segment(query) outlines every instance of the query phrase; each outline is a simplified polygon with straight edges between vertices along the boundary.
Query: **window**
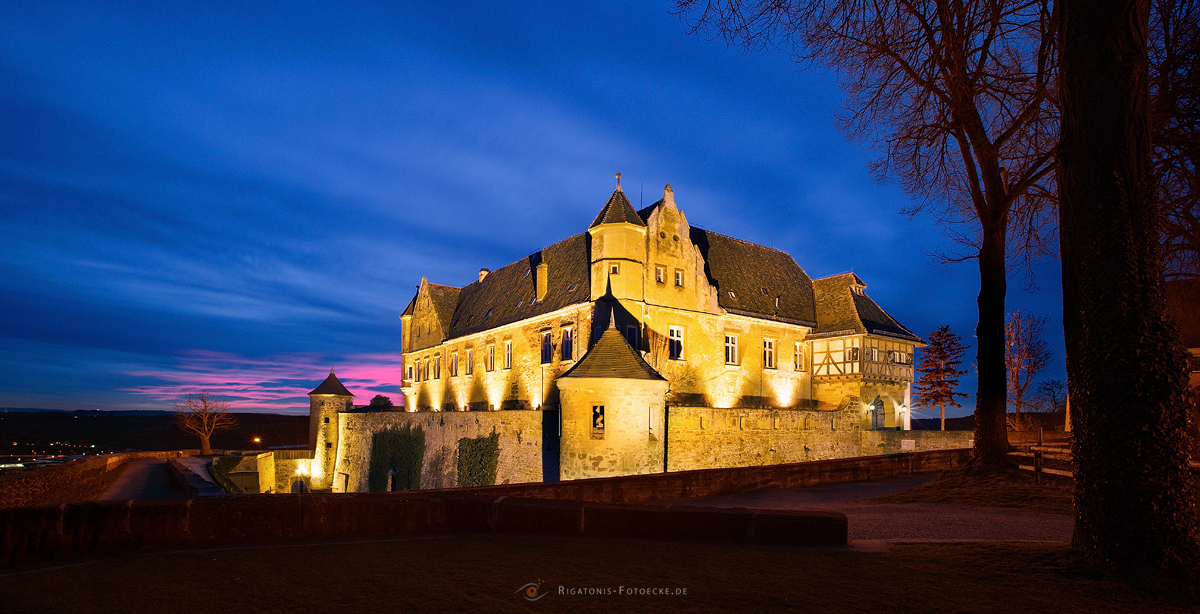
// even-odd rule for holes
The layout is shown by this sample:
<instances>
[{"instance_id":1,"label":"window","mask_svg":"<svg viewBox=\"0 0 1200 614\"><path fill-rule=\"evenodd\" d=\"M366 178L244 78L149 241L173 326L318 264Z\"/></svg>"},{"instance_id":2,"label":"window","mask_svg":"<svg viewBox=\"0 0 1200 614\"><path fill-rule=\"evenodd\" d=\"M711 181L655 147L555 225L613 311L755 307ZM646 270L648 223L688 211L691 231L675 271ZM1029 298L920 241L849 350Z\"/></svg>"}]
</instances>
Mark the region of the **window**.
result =
<instances>
[{"instance_id":1,"label":"window","mask_svg":"<svg viewBox=\"0 0 1200 614\"><path fill-rule=\"evenodd\" d=\"M776 341L772 339L764 339L763 346L763 368L772 369L776 368Z\"/></svg>"},{"instance_id":2,"label":"window","mask_svg":"<svg viewBox=\"0 0 1200 614\"><path fill-rule=\"evenodd\" d=\"M604 420L604 405L593 405L592 428L592 438L602 439L604 434L605 421Z\"/></svg>"},{"instance_id":3,"label":"window","mask_svg":"<svg viewBox=\"0 0 1200 614\"><path fill-rule=\"evenodd\" d=\"M669 326L669 357L673 360L683 360L683 328L676 326Z\"/></svg>"},{"instance_id":4,"label":"window","mask_svg":"<svg viewBox=\"0 0 1200 614\"><path fill-rule=\"evenodd\" d=\"M737 343L738 339L736 335L726 334L725 337L725 364L730 365L737 365Z\"/></svg>"},{"instance_id":5,"label":"window","mask_svg":"<svg viewBox=\"0 0 1200 614\"><path fill-rule=\"evenodd\" d=\"M878 361L878 352L877 348L870 348L870 360L873 361Z\"/></svg>"},{"instance_id":6,"label":"window","mask_svg":"<svg viewBox=\"0 0 1200 614\"><path fill-rule=\"evenodd\" d=\"M411 364L410 364L406 366L406 379L411 380L413 379L413 368Z\"/></svg>"},{"instance_id":7,"label":"window","mask_svg":"<svg viewBox=\"0 0 1200 614\"><path fill-rule=\"evenodd\" d=\"M440 355L434 357L434 379L440 379L440 375L441 357Z\"/></svg>"},{"instance_id":8,"label":"window","mask_svg":"<svg viewBox=\"0 0 1200 614\"><path fill-rule=\"evenodd\" d=\"M458 353L454 351L451 355L449 365L449 377L457 377L458 373Z\"/></svg>"},{"instance_id":9,"label":"window","mask_svg":"<svg viewBox=\"0 0 1200 614\"><path fill-rule=\"evenodd\" d=\"M639 349L639 326L628 326L626 329L626 338L630 346L635 350Z\"/></svg>"},{"instance_id":10,"label":"window","mask_svg":"<svg viewBox=\"0 0 1200 614\"><path fill-rule=\"evenodd\" d=\"M504 359L504 369L512 369L512 341L510 340L504 342L504 348L505 352Z\"/></svg>"},{"instance_id":11,"label":"window","mask_svg":"<svg viewBox=\"0 0 1200 614\"><path fill-rule=\"evenodd\" d=\"M855 347L845 349L845 361L855 361L859 360L859 348Z\"/></svg>"},{"instance_id":12,"label":"window","mask_svg":"<svg viewBox=\"0 0 1200 614\"><path fill-rule=\"evenodd\" d=\"M665 283L665 277L666 271L665 267L661 266L655 266L655 277L657 283Z\"/></svg>"},{"instance_id":13,"label":"window","mask_svg":"<svg viewBox=\"0 0 1200 614\"><path fill-rule=\"evenodd\" d=\"M794 342L794 352L793 356L794 368L795 371L803 371L805 367L803 357L803 352L801 342Z\"/></svg>"},{"instance_id":14,"label":"window","mask_svg":"<svg viewBox=\"0 0 1200 614\"><path fill-rule=\"evenodd\" d=\"M562 329L561 347L562 354L562 360L573 360L573 329L569 328Z\"/></svg>"},{"instance_id":15,"label":"window","mask_svg":"<svg viewBox=\"0 0 1200 614\"><path fill-rule=\"evenodd\" d=\"M683 271L679 269L675 269L674 274L674 285L678 287L683 287Z\"/></svg>"},{"instance_id":16,"label":"window","mask_svg":"<svg viewBox=\"0 0 1200 614\"><path fill-rule=\"evenodd\" d=\"M546 332L542 334L541 363L546 364L552 362L552 341L550 332Z\"/></svg>"},{"instance_id":17,"label":"window","mask_svg":"<svg viewBox=\"0 0 1200 614\"><path fill-rule=\"evenodd\" d=\"M427 381L430 379L429 372L429 364L430 362L428 358L426 358L423 363L423 370L422 379Z\"/></svg>"},{"instance_id":18,"label":"window","mask_svg":"<svg viewBox=\"0 0 1200 614\"><path fill-rule=\"evenodd\" d=\"M495 363L495 349L494 344L489 344L487 347L487 351L485 359L485 369L488 373L494 371Z\"/></svg>"},{"instance_id":19,"label":"window","mask_svg":"<svg viewBox=\"0 0 1200 614\"><path fill-rule=\"evenodd\" d=\"M466 375L473 375L473 349L467 349L466 354L466 370L465 368Z\"/></svg>"},{"instance_id":20,"label":"window","mask_svg":"<svg viewBox=\"0 0 1200 614\"><path fill-rule=\"evenodd\" d=\"M619 274L619 264L613 263L614 264L610 264L610 274L614 275Z\"/></svg>"}]
</instances>

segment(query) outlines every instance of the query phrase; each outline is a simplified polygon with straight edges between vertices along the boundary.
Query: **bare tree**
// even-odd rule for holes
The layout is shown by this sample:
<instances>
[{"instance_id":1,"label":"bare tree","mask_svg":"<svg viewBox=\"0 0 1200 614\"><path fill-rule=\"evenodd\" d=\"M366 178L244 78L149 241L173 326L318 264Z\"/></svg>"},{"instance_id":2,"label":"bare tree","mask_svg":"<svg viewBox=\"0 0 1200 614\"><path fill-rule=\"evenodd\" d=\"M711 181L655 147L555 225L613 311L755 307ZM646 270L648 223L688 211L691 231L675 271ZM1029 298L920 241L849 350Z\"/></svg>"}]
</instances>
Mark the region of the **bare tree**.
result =
<instances>
[{"instance_id":1,"label":"bare tree","mask_svg":"<svg viewBox=\"0 0 1200 614\"><path fill-rule=\"evenodd\" d=\"M677 14L690 16L694 31L707 32L749 50L784 45L801 61L819 63L836 70L848 97L837 123L849 136L870 143L881 156L870 166L879 180L894 179L919 202L910 212L929 209L946 228L971 246L963 259L977 259L981 283L978 299L977 351L978 385L975 413L976 460L985 464L1005 464L1007 451L1004 331L1007 262L1010 249L1030 254L1041 251L1054 222L1048 216L1055 192L1053 176L1057 138L1056 41L1050 0L823 0L676 0Z\"/></svg>"},{"instance_id":2,"label":"bare tree","mask_svg":"<svg viewBox=\"0 0 1200 614\"><path fill-rule=\"evenodd\" d=\"M1076 519L1073 543L1092 566L1135 576L1164 571L1193 573L1198 559L1195 479L1188 465L1190 438L1187 426L1193 398L1187 389L1187 353L1166 311L1160 255L1160 212L1152 179L1152 132L1147 34L1151 0L1063 0L1059 3L1062 111L1058 180L1060 184L1060 235L1067 367L1074 437Z\"/></svg>"},{"instance_id":3,"label":"bare tree","mask_svg":"<svg viewBox=\"0 0 1200 614\"><path fill-rule=\"evenodd\" d=\"M1038 382L1033 396L1034 400L1034 406L1037 410L1052 413L1064 411L1066 402L1066 381L1061 379L1049 379Z\"/></svg>"},{"instance_id":4,"label":"bare tree","mask_svg":"<svg viewBox=\"0 0 1200 614\"><path fill-rule=\"evenodd\" d=\"M1152 170L1156 187L1155 197L1162 212L1163 273L1169 278L1200 278L1200 105L1200 2L1196 0L1152 0L1148 45L1151 98L1151 115L1154 144Z\"/></svg>"},{"instance_id":5,"label":"bare tree","mask_svg":"<svg viewBox=\"0 0 1200 614\"><path fill-rule=\"evenodd\" d=\"M1008 402L1014 406L1016 417L1019 422L1025 402L1025 397L1033 380L1049 363L1052 355L1042 336L1050 319L1020 310L1015 310L1008 315L1005 328L1006 350L1005 358L1008 392Z\"/></svg>"},{"instance_id":6,"label":"bare tree","mask_svg":"<svg viewBox=\"0 0 1200 614\"><path fill-rule=\"evenodd\" d=\"M236 417L230 412L228 403L206 393L188 394L181 403L175 403L175 422L181 430L194 434L200 438L202 455L212 455L210 439L214 432L235 428L238 423Z\"/></svg>"},{"instance_id":7,"label":"bare tree","mask_svg":"<svg viewBox=\"0 0 1200 614\"><path fill-rule=\"evenodd\" d=\"M959 377L967 372L957 368L961 363L961 358L967 350L961 343L959 336L951 332L949 326L945 325L930 334L928 347L921 350L922 356L918 377L915 383L916 392L914 403L920 406L939 409L941 418L941 430L945 430L945 406L961 407L955 397L968 397L968 395L956 392Z\"/></svg>"}]
</instances>

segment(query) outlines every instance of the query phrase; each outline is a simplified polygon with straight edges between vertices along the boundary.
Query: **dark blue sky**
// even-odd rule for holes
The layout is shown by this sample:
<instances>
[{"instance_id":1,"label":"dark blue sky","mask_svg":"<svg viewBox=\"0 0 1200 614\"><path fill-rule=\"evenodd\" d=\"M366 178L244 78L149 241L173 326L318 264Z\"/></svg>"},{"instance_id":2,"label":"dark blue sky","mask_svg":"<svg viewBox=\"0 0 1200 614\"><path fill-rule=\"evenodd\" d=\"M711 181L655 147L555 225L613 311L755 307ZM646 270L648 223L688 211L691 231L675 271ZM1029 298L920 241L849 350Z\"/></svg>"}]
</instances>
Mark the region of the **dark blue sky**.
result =
<instances>
[{"instance_id":1,"label":"dark blue sky","mask_svg":"<svg viewBox=\"0 0 1200 614\"><path fill-rule=\"evenodd\" d=\"M39 1L0 5L0 327L0 406L164 410L179 393L205 389L229 397L239 408L306 408L305 394L334 366L361 403L377 392L398 396L399 315L422 277L456 286L585 228L612 191L617 170L631 199L655 202L668 182L692 224L789 251L812 278L855 270L884 309L923 337L943 323L972 343L978 276L973 263L936 267L926 254L951 245L929 217L908 218L898 212L912 201L894 184L875 185L866 170L867 144L847 142L831 121L841 99L833 74L797 68L783 52L747 54L691 35L662 2L576 7L574 3L284 3L248 2L99 3ZM1010 281L1009 303L1049 317L1056 362L1050 376L1062 377L1058 263L1039 267L1038 294ZM961 391L974 392L972 375Z\"/></svg>"}]
</instances>

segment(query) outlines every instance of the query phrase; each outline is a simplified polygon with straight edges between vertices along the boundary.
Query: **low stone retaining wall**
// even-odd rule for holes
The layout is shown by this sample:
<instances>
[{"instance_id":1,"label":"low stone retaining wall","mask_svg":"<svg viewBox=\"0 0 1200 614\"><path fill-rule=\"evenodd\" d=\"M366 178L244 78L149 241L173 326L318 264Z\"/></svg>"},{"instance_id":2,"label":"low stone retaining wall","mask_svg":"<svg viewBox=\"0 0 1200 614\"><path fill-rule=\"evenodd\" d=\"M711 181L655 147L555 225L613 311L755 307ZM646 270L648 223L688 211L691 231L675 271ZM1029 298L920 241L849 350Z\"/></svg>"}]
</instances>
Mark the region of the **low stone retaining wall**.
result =
<instances>
[{"instance_id":1,"label":"low stone retaining wall","mask_svg":"<svg viewBox=\"0 0 1200 614\"><path fill-rule=\"evenodd\" d=\"M682 499L768 489L796 488L821 484L879 479L901 475L939 471L963 465L970 459L971 449L950 449L921 452L837 459L788 464L699 470L567 481L555 484L519 484L447 490L491 495L615 503L632 503Z\"/></svg>"},{"instance_id":2,"label":"low stone retaining wall","mask_svg":"<svg viewBox=\"0 0 1200 614\"><path fill-rule=\"evenodd\" d=\"M187 498L194 498L200 496L223 496L227 494L224 488L198 475L190 467L173 458L168 461L168 469L177 482L184 491Z\"/></svg>"},{"instance_id":3,"label":"low stone retaining wall","mask_svg":"<svg viewBox=\"0 0 1200 614\"><path fill-rule=\"evenodd\" d=\"M107 474L129 461L150 458L173 458L198 455L200 450L178 450L174 451L130 452L103 455L40 468L20 473L13 473L0 476L0 509L61 504L87 500L102 493L96 491L104 485Z\"/></svg>"}]
</instances>

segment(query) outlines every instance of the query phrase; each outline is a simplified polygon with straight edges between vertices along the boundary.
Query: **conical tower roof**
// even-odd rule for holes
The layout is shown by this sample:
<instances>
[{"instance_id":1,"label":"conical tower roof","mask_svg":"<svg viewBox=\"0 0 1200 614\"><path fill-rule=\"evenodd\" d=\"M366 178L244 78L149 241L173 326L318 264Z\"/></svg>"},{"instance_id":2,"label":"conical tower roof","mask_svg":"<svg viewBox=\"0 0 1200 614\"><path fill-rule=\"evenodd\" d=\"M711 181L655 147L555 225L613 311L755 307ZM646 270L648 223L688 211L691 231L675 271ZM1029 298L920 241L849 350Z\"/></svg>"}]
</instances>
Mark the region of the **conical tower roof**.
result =
<instances>
[{"instance_id":1,"label":"conical tower roof","mask_svg":"<svg viewBox=\"0 0 1200 614\"><path fill-rule=\"evenodd\" d=\"M610 324L592 349L586 353L580 361L560 377L586 377L655 380L665 380L665 378L646 362L628 343L618 330Z\"/></svg>"},{"instance_id":2,"label":"conical tower roof","mask_svg":"<svg viewBox=\"0 0 1200 614\"><path fill-rule=\"evenodd\" d=\"M345 387L336 376L332 368L329 375L316 389L307 394L312 395L332 395L354 397Z\"/></svg>"},{"instance_id":3,"label":"conical tower roof","mask_svg":"<svg viewBox=\"0 0 1200 614\"><path fill-rule=\"evenodd\" d=\"M590 229L603 224L620 223L627 223L645 227L645 223L637 213L619 186L617 188L589 227Z\"/></svg>"}]
</instances>

